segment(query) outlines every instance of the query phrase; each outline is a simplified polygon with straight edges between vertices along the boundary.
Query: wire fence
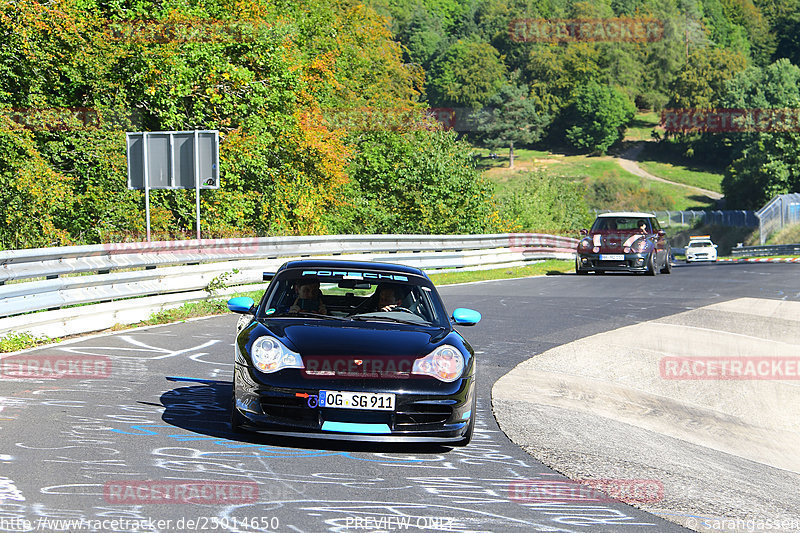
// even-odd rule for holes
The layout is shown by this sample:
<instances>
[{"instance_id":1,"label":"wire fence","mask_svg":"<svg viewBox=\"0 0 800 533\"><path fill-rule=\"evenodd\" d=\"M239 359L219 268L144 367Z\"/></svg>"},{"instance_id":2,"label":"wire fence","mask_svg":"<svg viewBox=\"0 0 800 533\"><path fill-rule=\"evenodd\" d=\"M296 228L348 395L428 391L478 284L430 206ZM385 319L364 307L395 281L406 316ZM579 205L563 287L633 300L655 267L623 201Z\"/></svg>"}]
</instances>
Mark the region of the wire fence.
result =
<instances>
[{"instance_id":1,"label":"wire fence","mask_svg":"<svg viewBox=\"0 0 800 533\"><path fill-rule=\"evenodd\" d=\"M794 193L776 196L756 213L760 222L759 226L760 234L760 244L764 245L769 236L781 230L786 226L800 223L800 193Z\"/></svg>"}]
</instances>

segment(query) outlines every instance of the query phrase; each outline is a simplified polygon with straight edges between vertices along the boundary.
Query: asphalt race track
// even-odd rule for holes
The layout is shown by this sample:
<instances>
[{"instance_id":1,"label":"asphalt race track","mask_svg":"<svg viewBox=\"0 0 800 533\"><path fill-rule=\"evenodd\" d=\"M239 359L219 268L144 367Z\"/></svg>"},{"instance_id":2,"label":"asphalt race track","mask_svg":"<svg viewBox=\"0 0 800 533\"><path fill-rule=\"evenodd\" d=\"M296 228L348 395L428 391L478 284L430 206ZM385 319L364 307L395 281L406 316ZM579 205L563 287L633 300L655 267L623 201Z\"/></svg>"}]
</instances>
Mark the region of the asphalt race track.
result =
<instances>
[{"instance_id":1,"label":"asphalt race track","mask_svg":"<svg viewBox=\"0 0 800 533\"><path fill-rule=\"evenodd\" d=\"M233 330L238 317L231 315L93 337L25 352L41 361L75 355L100 361L92 379L22 379L0 376L0 531L279 531L283 532L432 531L672 532L688 530L625 504L605 498L575 497L545 499L527 489L565 480L509 441L496 425L491 409L490 391L493 383L521 362L541 352L590 335L740 297L800 300L799 266L791 264L677 264L672 274L653 277L610 274L581 276L571 274L439 288L449 309L468 306L484 314L479 326L461 329L478 353L478 424L473 442L465 448L339 444L329 441L278 440L260 436L240 437L228 431ZM548 432L548 427L530 427L531 432Z\"/></svg>"}]
</instances>

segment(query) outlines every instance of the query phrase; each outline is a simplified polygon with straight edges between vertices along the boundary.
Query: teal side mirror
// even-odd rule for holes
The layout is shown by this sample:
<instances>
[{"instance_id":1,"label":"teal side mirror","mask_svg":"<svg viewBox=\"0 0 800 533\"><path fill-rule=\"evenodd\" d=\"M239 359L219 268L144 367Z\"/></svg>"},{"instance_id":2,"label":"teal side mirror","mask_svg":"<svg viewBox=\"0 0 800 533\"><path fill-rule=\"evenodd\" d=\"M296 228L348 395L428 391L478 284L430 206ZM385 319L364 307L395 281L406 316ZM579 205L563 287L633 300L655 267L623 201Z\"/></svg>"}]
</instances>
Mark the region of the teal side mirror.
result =
<instances>
[{"instance_id":1,"label":"teal side mirror","mask_svg":"<svg viewBox=\"0 0 800 533\"><path fill-rule=\"evenodd\" d=\"M453 311L452 319L455 324L465 326L471 326L477 324L482 318L481 314L477 311L465 308L458 308Z\"/></svg>"},{"instance_id":2,"label":"teal side mirror","mask_svg":"<svg viewBox=\"0 0 800 533\"><path fill-rule=\"evenodd\" d=\"M248 314L252 314L253 312L254 300L249 297L236 297L231 299L227 301L227 306L229 310L237 313Z\"/></svg>"}]
</instances>

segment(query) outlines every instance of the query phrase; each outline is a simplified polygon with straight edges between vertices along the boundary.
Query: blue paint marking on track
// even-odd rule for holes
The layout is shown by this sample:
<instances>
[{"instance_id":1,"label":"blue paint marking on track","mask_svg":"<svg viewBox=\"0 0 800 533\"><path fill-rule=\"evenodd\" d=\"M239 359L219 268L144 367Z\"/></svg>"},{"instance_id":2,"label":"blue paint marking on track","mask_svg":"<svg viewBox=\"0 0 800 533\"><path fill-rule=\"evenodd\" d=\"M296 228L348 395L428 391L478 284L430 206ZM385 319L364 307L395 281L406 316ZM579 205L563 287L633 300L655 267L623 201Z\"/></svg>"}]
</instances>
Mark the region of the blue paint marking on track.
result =
<instances>
[{"instance_id":1,"label":"blue paint marking on track","mask_svg":"<svg viewBox=\"0 0 800 533\"><path fill-rule=\"evenodd\" d=\"M181 441L203 440L212 441L217 445L228 448L257 448L261 457L283 458L290 457L294 458L327 457L337 456L356 460L364 462L410 464L421 463L422 459L401 460L384 458L371 458L355 456L348 452L321 450L310 450L279 448L261 444L243 444L239 442L212 436L198 436L182 434L163 435L148 428L163 428L174 429L174 426L151 424L147 425L134 425L129 428L138 432L125 431L118 429L110 429L110 431L124 435L143 436L164 436Z\"/></svg>"},{"instance_id":2,"label":"blue paint marking on track","mask_svg":"<svg viewBox=\"0 0 800 533\"><path fill-rule=\"evenodd\" d=\"M224 381L207 379L173 376L165 376L165 379L169 381L180 382L194 382L207 384L218 385L229 385L232 383L229 381Z\"/></svg>"}]
</instances>

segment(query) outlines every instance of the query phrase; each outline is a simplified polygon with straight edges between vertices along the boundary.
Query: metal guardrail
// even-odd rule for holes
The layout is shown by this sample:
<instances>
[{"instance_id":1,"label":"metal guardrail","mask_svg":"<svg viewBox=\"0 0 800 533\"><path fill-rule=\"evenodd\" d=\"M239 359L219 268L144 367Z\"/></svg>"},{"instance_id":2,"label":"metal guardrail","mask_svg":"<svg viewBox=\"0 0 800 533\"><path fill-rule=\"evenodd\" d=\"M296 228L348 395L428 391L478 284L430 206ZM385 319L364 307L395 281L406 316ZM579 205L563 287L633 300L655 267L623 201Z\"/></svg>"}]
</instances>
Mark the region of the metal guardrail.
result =
<instances>
[{"instance_id":1,"label":"metal guardrail","mask_svg":"<svg viewBox=\"0 0 800 533\"><path fill-rule=\"evenodd\" d=\"M17 330L52 337L103 329L118 323L131 323L147 318L153 311L191 301L207 299L213 291L222 294L263 287L262 272L276 269L289 258L326 257L407 264L430 272L443 269L468 270L517 266L541 259L574 257L577 239L540 234L448 235L359 235L178 241L131 243L7 251L0 252L0 335ZM215 285L232 287L226 290L212 290Z\"/></svg>"},{"instance_id":2,"label":"metal guardrail","mask_svg":"<svg viewBox=\"0 0 800 533\"><path fill-rule=\"evenodd\" d=\"M774 245L752 246L747 246L732 248L731 255L740 257L747 256L760 257L782 255L800 255L800 244L789 244L785 245Z\"/></svg>"}]
</instances>

